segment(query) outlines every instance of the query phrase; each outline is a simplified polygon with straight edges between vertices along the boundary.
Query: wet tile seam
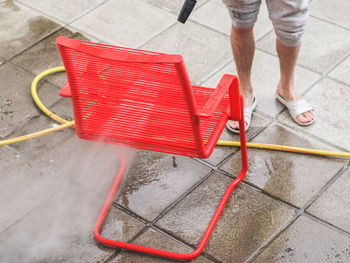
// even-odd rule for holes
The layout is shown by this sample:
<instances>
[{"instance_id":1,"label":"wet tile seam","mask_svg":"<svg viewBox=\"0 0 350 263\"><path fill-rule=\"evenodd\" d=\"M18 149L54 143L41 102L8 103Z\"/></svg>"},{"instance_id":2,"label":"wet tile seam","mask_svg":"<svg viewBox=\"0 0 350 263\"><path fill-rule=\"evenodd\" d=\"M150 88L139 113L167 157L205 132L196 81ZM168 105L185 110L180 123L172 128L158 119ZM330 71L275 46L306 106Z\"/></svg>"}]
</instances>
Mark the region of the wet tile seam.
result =
<instances>
[{"instance_id":1,"label":"wet tile seam","mask_svg":"<svg viewBox=\"0 0 350 263\"><path fill-rule=\"evenodd\" d=\"M204 177L199 180L194 184L186 191L181 195L171 204L160 213L151 223L152 227L155 224L164 216L178 204L183 200L189 195L198 187L211 176L214 172L214 170L209 171Z\"/></svg>"},{"instance_id":2,"label":"wet tile seam","mask_svg":"<svg viewBox=\"0 0 350 263\"><path fill-rule=\"evenodd\" d=\"M308 217L312 219L317 222L322 223L323 225L333 229L349 237L350 237L350 233L340 228L333 225L328 222L318 218L316 216L312 215L305 211L313 202L337 180L342 174L350 168L350 164L348 164L341 168L331 179L305 206L300 209L296 207L294 208L295 214L292 219L287 222L286 225L277 231L269 238L250 256L246 262L252 262L260 254L281 234L290 226L295 222L297 218L303 215ZM284 203L287 204L284 200L279 200Z\"/></svg>"},{"instance_id":3,"label":"wet tile seam","mask_svg":"<svg viewBox=\"0 0 350 263\"><path fill-rule=\"evenodd\" d=\"M156 226L152 226L151 228L156 231L169 238L175 241L192 250L196 250L194 249L198 248L183 240L169 233L161 228ZM203 251L200 255L205 257L210 260L216 262L220 262L218 259L211 255Z\"/></svg>"},{"instance_id":4,"label":"wet tile seam","mask_svg":"<svg viewBox=\"0 0 350 263\"><path fill-rule=\"evenodd\" d=\"M334 230L341 234L342 234L350 238L350 232L347 231L328 222L313 215L307 212L306 211L303 215L316 222L321 224L326 227Z\"/></svg>"},{"instance_id":5,"label":"wet tile seam","mask_svg":"<svg viewBox=\"0 0 350 263\"><path fill-rule=\"evenodd\" d=\"M28 46L11 57L6 61L11 61L13 59L21 55L25 52L43 41L44 41L59 31L64 28L64 26L60 26L56 29L55 29L51 32L44 36L38 40L34 42Z\"/></svg>"},{"instance_id":6,"label":"wet tile seam","mask_svg":"<svg viewBox=\"0 0 350 263\"><path fill-rule=\"evenodd\" d=\"M345 166L340 169L327 183L312 197L301 209L303 212L311 206L322 194L334 184L336 180L344 174L350 167L350 163L348 162Z\"/></svg>"},{"instance_id":7,"label":"wet tile seam","mask_svg":"<svg viewBox=\"0 0 350 263\"><path fill-rule=\"evenodd\" d=\"M214 170L209 171L204 177L199 180L194 184L186 191L182 194L173 202L168 206L156 217L151 221L148 220L144 218L133 211L123 206L115 201L114 201L112 205L116 208L117 208L123 211L129 215L148 225L148 226L152 226L157 223L157 221L161 219L164 216L187 196L191 193L201 184L214 173Z\"/></svg>"},{"instance_id":8,"label":"wet tile seam","mask_svg":"<svg viewBox=\"0 0 350 263\"><path fill-rule=\"evenodd\" d=\"M116 250L104 261L103 262L103 263L107 263L110 262L123 251L122 249L118 248L113 248ZM147 226L142 229L136 234L133 237L126 241L126 243L131 243L140 236L147 231L150 227ZM129 250L124 250L127 251L131 251Z\"/></svg>"},{"instance_id":9,"label":"wet tile seam","mask_svg":"<svg viewBox=\"0 0 350 263\"><path fill-rule=\"evenodd\" d=\"M254 261L272 242L276 239L286 230L295 222L300 215L298 212L295 212L295 213L289 221L288 221L272 234L269 238L264 241L262 245L247 258L249 259L246 259L245 263L250 263Z\"/></svg>"},{"instance_id":10,"label":"wet tile seam","mask_svg":"<svg viewBox=\"0 0 350 263\"><path fill-rule=\"evenodd\" d=\"M135 218L139 220L141 220L144 224L145 222L145 227L142 229L126 242L128 243L132 243L134 241L148 230L152 229L169 238L173 240L178 243L179 243L188 248L194 250L197 248L195 247L181 239L152 224L152 223L139 218ZM116 251L103 263L107 263L109 262L122 252L122 250L117 248L116 247ZM133 217L135 217L135 215L131 212L125 208L119 205L116 208L127 214ZM215 262L220 262L220 261L216 259L216 258L204 252L201 255ZM144 245L147 246L147 244ZM177 251L172 251L175 252Z\"/></svg>"},{"instance_id":11,"label":"wet tile seam","mask_svg":"<svg viewBox=\"0 0 350 263\"><path fill-rule=\"evenodd\" d=\"M139 215L131 210L123 206L115 201L112 204L113 207L119 210L120 210L130 216L134 218L148 226L152 225L150 224L152 223L148 220L144 218L140 215Z\"/></svg>"}]
</instances>

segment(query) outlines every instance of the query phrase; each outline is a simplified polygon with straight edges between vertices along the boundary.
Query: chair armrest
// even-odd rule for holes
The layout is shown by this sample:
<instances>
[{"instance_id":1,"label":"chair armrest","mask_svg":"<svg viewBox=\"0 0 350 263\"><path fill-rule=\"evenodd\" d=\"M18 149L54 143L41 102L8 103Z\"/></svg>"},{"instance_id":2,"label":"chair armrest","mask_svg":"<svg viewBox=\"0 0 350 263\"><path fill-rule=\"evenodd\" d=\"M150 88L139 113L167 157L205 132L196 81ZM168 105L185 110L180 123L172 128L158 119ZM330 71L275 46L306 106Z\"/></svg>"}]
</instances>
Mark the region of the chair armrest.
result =
<instances>
[{"instance_id":1,"label":"chair armrest","mask_svg":"<svg viewBox=\"0 0 350 263\"><path fill-rule=\"evenodd\" d=\"M238 77L231 75L225 74L221 79L217 87L209 98L206 104L203 108L197 115L199 117L204 118L208 118L212 116L220 103L224 97L227 93L227 91L230 87L230 86L234 85L234 80Z\"/></svg>"}]
</instances>

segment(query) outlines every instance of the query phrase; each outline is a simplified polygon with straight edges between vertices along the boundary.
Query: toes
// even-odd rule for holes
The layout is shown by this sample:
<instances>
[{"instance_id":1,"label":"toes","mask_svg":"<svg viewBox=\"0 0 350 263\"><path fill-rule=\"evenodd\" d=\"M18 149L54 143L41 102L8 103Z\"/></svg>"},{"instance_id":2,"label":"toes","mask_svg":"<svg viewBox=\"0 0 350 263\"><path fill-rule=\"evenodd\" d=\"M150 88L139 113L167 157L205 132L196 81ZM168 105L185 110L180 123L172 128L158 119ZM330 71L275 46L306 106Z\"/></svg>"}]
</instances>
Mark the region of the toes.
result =
<instances>
[{"instance_id":1,"label":"toes","mask_svg":"<svg viewBox=\"0 0 350 263\"><path fill-rule=\"evenodd\" d=\"M314 117L313 111L308 111L310 112L303 113L297 116L297 120L302 123L307 123L312 121Z\"/></svg>"},{"instance_id":2,"label":"toes","mask_svg":"<svg viewBox=\"0 0 350 263\"><path fill-rule=\"evenodd\" d=\"M236 121L228 121L228 125L233 129L239 129L239 123Z\"/></svg>"}]
</instances>

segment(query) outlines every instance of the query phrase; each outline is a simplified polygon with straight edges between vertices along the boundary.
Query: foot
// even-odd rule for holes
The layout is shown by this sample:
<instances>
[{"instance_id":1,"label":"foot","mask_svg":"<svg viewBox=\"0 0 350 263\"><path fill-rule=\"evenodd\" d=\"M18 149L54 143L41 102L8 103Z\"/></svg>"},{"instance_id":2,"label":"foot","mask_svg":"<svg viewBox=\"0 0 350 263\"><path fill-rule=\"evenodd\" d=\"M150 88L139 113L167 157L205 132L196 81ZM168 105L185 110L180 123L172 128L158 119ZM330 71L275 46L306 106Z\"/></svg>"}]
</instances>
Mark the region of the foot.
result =
<instances>
[{"instance_id":1,"label":"foot","mask_svg":"<svg viewBox=\"0 0 350 263\"><path fill-rule=\"evenodd\" d=\"M250 125L252 112L255 110L256 106L256 98L252 95L251 95L247 97L244 97L244 112L245 126L246 131L248 129ZM239 132L239 122L237 121L228 120L227 127L230 131L238 134Z\"/></svg>"},{"instance_id":2,"label":"foot","mask_svg":"<svg viewBox=\"0 0 350 263\"><path fill-rule=\"evenodd\" d=\"M278 85L277 93L282 99L288 103L294 102L302 100L302 99L295 90L288 92L283 91L281 87L279 86ZM310 110L299 114L295 117L297 121L297 123L304 125L308 125L309 123L311 124L314 120L315 116L314 115L314 110Z\"/></svg>"}]
</instances>

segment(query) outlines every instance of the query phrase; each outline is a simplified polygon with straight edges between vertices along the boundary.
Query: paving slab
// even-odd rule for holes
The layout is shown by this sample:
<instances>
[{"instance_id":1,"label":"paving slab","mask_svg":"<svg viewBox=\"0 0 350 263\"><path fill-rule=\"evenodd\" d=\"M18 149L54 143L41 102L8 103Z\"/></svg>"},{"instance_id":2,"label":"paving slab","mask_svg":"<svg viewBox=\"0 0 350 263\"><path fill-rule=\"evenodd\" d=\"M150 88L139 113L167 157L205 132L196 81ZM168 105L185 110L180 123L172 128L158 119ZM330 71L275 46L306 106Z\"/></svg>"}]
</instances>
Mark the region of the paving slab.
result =
<instances>
[{"instance_id":1,"label":"paving slab","mask_svg":"<svg viewBox=\"0 0 350 263\"><path fill-rule=\"evenodd\" d=\"M69 182L66 175L63 173L56 167L54 162L50 162L50 160L36 160L36 159L29 163L25 163L21 160L12 161L13 167L1 171L1 191L0 208L7 213L1 213L0 218L0 232L4 230L10 226L41 203L47 198L59 190L59 187L65 186L65 184Z\"/></svg>"},{"instance_id":2,"label":"paving slab","mask_svg":"<svg viewBox=\"0 0 350 263\"><path fill-rule=\"evenodd\" d=\"M6 59L10 58L34 44L47 35L60 27L59 23L45 16L38 12L12 0L0 1L0 18L1 16L0 26L2 29L0 33L0 56Z\"/></svg>"},{"instance_id":3,"label":"paving slab","mask_svg":"<svg viewBox=\"0 0 350 263\"><path fill-rule=\"evenodd\" d=\"M40 154L42 154L58 145L63 143L75 136L75 132L73 128L68 128L63 130L35 138L30 140L24 141L20 143L13 144L12 147L16 149L20 152L30 157L34 157ZM29 121L21 128L15 131L10 137L18 137L24 135L29 134L46 129L58 126L59 124L42 113L41 115L33 118ZM71 102L67 100L60 101L54 106L49 109L65 119L73 119L71 118L67 118L67 115L61 113L65 110L56 110L61 108L66 109L71 111ZM68 114L71 116L73 114Z\"/></svg>"},{"instance_id":4,"label":"paving slab","mask_svg":"<svg viewBox=\"0 0 350 263\"><path fill-rule=\"evenodd\" d=\"M206 162L214 166L219 165L223 161L231 154L237 151L238 149L237 147L227 146L216 146L213 151L209 158L203 159ZM246 134L246 137L248 141L260 131L267 126L270 122L270 120L261 115L257 113L253 113L251 125ZM226 128L225 128L219 139L223 141L239 141L239 136L231 132Z\"/></svg>"},{"instance_id":5,"label":"paving slab","mask_svg":"<svg viewBox=\"0 0 350 263\"><path fill-rule=\"evenodd\" d=\"M117 202L132 211L150 221L157 217L161 212L183 194L194 184L210 172L210 168L192 159L181 156L166 154L155 152L139 151L135 157L133 162L130 166L130 169L126 175L123 183L120 188L120 192L117 198Z\"/></svg>"},{"instance_id":6,"label":"paving slab","mask_svg":"<svg viewBox=\"0 0 350 263\"><path fill-rule=\"evenodd\" d=\"M22 70L10 63L7 63L0 67L0 121L7 124L0 126L0 137L4 138L17 129L21 127L33 117L40 115L40 111L34 104L30 91L30 86L34 76ZM50 105L59 100L56 87L48 83L40 83L41 89L45 89L45 93L40 91L38 93L45 105Z\"/></svg>"},{"instance_id":7,"label":"paving slab","mask_svg":"<svg viewBox=\"0 0 350 263\"><path fill-rule=\"evenodd\" d=\"M93 229L96 218L100 208L100 204L101 200L95 196L90 194L76 184L70 184L69 186L60 190L56 195L49 199L18 222L9 229L1 234L1 239L15 249L19 250L30 258L32 262L101 262L107 259L116 250L97 245L93 237ZM125 241L129 239L144 227L144 224L124 213L113 208L106 221L106 228L103 232L109 232L109 236Z\"/></svg>"},{"instance_id":8,"label":"paving slab","mask_svg":"<svg viewBox=\"0 0 350 263\"><path fill-rule=\"evenodd\" d=\"M82 32L86 32L91 35L108 43L117 43L124 46L136 48L176 22L176 16L160 8L158 8L141 0L120 0L118 1L109 1L103 4L91 12L74 22L72 26L76 28Z\"/></svg>"},{"instance_id":9,"label":"paving slab","mask_svg":"<svg viewBox=\"0 0 350 263\"><path fill-rule=\"evenodd\" d=\"M133 243L136 244L164 250L180 253L190 253L192 250L172 238L152 229L148 229L148 230L136 239ZM131 252L123 251L110 261L112 263L121 263L125 262L142 263L175 262L180 262L174 260L147 255L143 255L136 253ZM212 261L202 256L198 256L193 262L198 263L208 263Z\"/></svg>"},{"instance_id":10,"label":"paving slab","mask_svg":"<svg viewBox=\"0 0 350 263\"><path fill-rule=\"evenodd\" d=\"M310 7L311 15L328 21L340 25L349 29L350 31L350 18L348 15L348 10L350 10L350 4L348 1L336 0L332 1L322 0L311 1Z\"/></svg>"},{"instance_id":11,"label":"paving slab","mask_svg":"<svg viewBox=\"0 0 350 263\"><path fill-rule=\"evenodd\" d=\"M286 110L277 117L279 121L295 129L305 133L310 134L344 149L350 150L350 135L347 130L350 125L350 121L347 114L349 107L348 108L350 97L350 88L340 83L325 78L311 89L304 96L315 109L317 116L317 120L313 125L306 127L299 126L290 118L289 114Z\"/></svg>"},{"instance_id":12,"label":"paving slab","mask_svg":"<svg viewBox=\"0 0 350 263\"><path fill-rule=\"evenodd\" d=\"M252 261L257 263L274 262L325 262L350 262L350 238L329 227L319 223L304 216L301 216L269 245L258 258Z\"/></svg>"},{"instance_id":13,"label":"paving slab","mask_svg":"<svg viewBox=\"0 0 350 263\"><path fill-rule=\"evenodd\" d=\"M342 82L348 85L350 85L350 81L348 77L348 73L350 70L350 55L348 58L341 63L333 70L329 73L329 77L333 78Z\"/></svg>"},{"instance_id":14,"label":"paving slab","mask_svg":"<svg viewBox=\"0 0 350 263\"><path fill-rule=\"evenodd\" d=\"M274 117L283 110L283 106L275 100L275 94L279 80L280 73L279 70L279 62L278 58L272 55L256 50L252 70L252 81L254 88L254 93L258 101L257 107L257 111L262 112L272 117ZM321 75L312 72L301 67L297 66L295 70L295 84L297 91L301 94L305 93L315 82L321 78ZM202 85L212 86L216 85L224 74L229 74L238 75L233 61L227 65L206 81Z\"/></svg>"},{"instance_id":15,"label":"paving slab","mask_svg":"<svg viewBox=\"0 0 350 263\"><path fill-rule=\"evenodd\" d=\"M173 54L180 54L182 55L192 84L198 84L212 72L223 66L232 59L232 55L229 37L223 34L200 25L189 20L185 25L178 23L169 28L158 35L141 47L143 49ZM217 82L214 87L219 83ZM205 40L210 39L210 41Z\"/></svg>"},{"instance_id":16,"label":"paving slab","mask_svg":"<svg viewBox=\"0 0 350 263\"><path fill-rule=\"evenodd\" d=\"M37 10L41 11L47 15L67 24L71 22L91 10L92 10L105 1L106 0L77 0L73 1L65 0L53 0L49 1L41 0L15 0L17 1L30 6Z\"/></svg>"},{"instance_id":17,"label":"paving slab","mask_svg":"<svg viewBox=\"0 0 350 263\"><path fill-rule=\"evenodd\" d=\"M174 0L170 1L158 0L143 0L146 2L163 9L171 12L177 15L178 15L184 3L184 1L182 0ZM198 0L196 5L194 8L190 17L192 17L192 14L202 5L208 1L209 0Z\"/></svg>"},{"instance_id":18,"label":"paving slab","mask_svg":"<svg viewBox=\"0 0 350 263\"><path fill-rule=\"evenodd\" d=\"M211 0L206 3L197 10L191 14L190 19L196 22L216 30L217 31L229 35L231 34L231 26L232 22L227 9L223 2L215 0ZM268 13L267 8L265 2L262 2L261 9L257 21L254 27L255 40L260 38L267 33L273 29L272 24L268 17Z\"/></svg>"},{"instance_id":19,"label":"paving slab","mask_svg":"<svg viewBox=\"0 0 350 263\"><path fill-rule=\"evenodd\" d=\"M262 150L258 149L248 149L248 172L245 180L255 186L282 200L300 208L306 205L320 190L340 169L346 165L346 162L342 160L337 160L329 158L275 151ZM318 143L307 138L301 134L298 134L279 125L271 125L252 140L256 142L316 149L324 149L325 145ZM240 168L240 155L235 155L219 168L233 175L239 174Z\"/></svg>"},{"instance_id":20,"label":"paving slab","mask_svg":"<svg viewBox=\"0 0 350 263\"><path fill-rule=\"evenodd\" d=\"M12 248L7 244L3 242L0 241L0 258L1 262L7 263L8 262L26 262L26 260L28 260L26 255L24 255L19 251Z\"/></svg>"},{"instance_id":21,"label":"paving slab","mask_svg":"<svg viewBox=\"0 0 350 263\"><path fill-rule=\"evenodd\" d=\"M11 146L5 145L7 146L4 146L0 147L0 151L1 169L2 171L10 168L17 163L24 163L28 161L29 161L29 157L16 150Z\"/></svg>"},{"instance_id":22,"label":"paving slab","mask_svg":"<svg viewBox=\"0 0 350 263\"><path fill-rule=\"evenodd\" d=\"M349 218L350 212L350 198L349 194L350 190L350 174L349 170L343 174L307 209L307 212L327 222L332 225L336 226L350 233L350 222Z\"/></svg>"},{"instance_id":23,"label":"paving slab","mask_svg":"<svg viewBox=\"0 0 350 263\"><path fill-rule=\"evenodd\" d=\"M280 202L270 198L251 188L244 185L238 185L230 198L222 215L219 220L207 245L205 251L222 262L243 262L264 242L293 216L294 210L289 208ZM170 233L193 245L197 245L205 231L224 191L232 179L218 173L214 173L204 182L155 224Z\"/></svg>"},{"instance_id":24,"label":"paving slab","mask_svg":"<svg viewBox=\"0 0 350 263\"><path fill-rule=\"evenodd\" d=\"M64 28L32 47L27 50L20 55L11 60L12 63L36 75L46 70L54 67L63 66L63 63L56 44L56 38L59 36L64 36L69 38L81 40L86 41L97 42L99 41L88 36L83 35L72 28ZM57 86L61 88L67 79L67 78L65 73L59 73L55 74L52 74L44 78Z\"/></svg>"},{"instance_id":25,"label":"paving slab","mask_svg":"<svg viewBox=\"0 0 350 263\"><path fill-rule=\"evenodd\" d=\"M297 63L311 70L321 73L326 73L334 67L350 54L350 31L343 28L310 16L302 41L300 53ZM275 46L275 35L273 31L256 43L258 48L271 54L276 55Z\"/></svg>"}]
</instances>

